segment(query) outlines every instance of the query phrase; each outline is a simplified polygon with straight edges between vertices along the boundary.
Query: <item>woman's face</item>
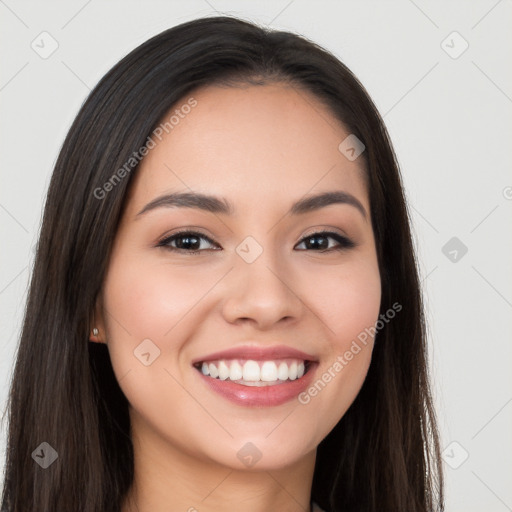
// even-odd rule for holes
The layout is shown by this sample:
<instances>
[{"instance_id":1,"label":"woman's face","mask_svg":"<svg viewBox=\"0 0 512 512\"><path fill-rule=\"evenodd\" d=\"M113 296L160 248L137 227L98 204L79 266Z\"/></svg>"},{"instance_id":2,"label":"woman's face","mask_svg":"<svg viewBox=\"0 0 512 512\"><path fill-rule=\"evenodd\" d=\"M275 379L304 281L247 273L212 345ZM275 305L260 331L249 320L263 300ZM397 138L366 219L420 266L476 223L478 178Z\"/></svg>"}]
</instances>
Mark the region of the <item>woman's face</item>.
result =
<instances>
[{"instance_id":1,"label":"woman's face","mask_svg":"<svg viewBox=\"0 0 512 512\"><path fill-rule=\"evenodd\" d=\"M371 360L374 339L368 335L364 344L360 335L376 323L379 313L381 286L362 158L347 158L338 147L350 134L312 95L281 84L238 88L207 87L194 93L195 107L179 109L189 98L172 108L180 112L173 125L147 154L138 169L121 219L96 315L101 340L107 342L114 371L129 404L134 436L162 453L177 454L234 468L270 469L287 466L310 454L343 416L361 388ZM162 196L182 193L216 196L202 208L163 201L147 206ZM342 192L341 202L291 209L295 203L326 192ZM221 378L202 375L203 366ZM243 352L247 347L262 349L259 353ZM220 356L215 353L234 349L236 353ZM297 378L304 360L307 373ZM235 383L241 373L247 385ZM231 204L230 213L217 206ZM172 238L180 230L190 233Z\"/></svg>"}]
</instances>

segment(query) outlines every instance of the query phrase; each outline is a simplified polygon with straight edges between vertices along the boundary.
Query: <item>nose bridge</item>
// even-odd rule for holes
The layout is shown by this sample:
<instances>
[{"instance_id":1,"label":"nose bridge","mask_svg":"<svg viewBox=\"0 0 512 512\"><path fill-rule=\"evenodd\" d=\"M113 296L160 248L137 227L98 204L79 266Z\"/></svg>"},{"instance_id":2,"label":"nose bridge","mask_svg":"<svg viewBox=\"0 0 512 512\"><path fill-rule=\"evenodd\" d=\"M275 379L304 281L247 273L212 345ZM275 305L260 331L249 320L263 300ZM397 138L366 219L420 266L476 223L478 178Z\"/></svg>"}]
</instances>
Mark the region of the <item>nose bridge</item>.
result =
<instances>
[{"instance_id":1,"label":"nose bridge","mask_svg":"<svg viewBox=\"0 0 512 512\"><path fill-rule=\"evenodd\" d=\"M248 236L239 245L236 249L238 258L235 266L236 272L244 283L254 291L257 290L275 294L283 294L282 289L286 287L283 281L286 281L285 262L279 260L279 255L277 250L270 242L271 236L267 236L264 242L260 243L253 236Z\"/></svg>"},{"instance_id":2,"label":"nose bridge","mask_svg":"<svg viewBox=\"0 0 512 512\"><path fill-rule=\"evenodd\" d=\"M265 237L265 243L258 242L255 237L248 236L236 247L235 264L231 278L231 285L229 289L229 297L226 303L225 314L228 320L233 321L236 317L251 318L262 324L268 324L278 321L284 317L296 317L300 311L300 301L293 289L290 272L287 271L286 263L280 257L277 249L271 246L270 242L271 236Z\"/></svg>"}]
</instances>

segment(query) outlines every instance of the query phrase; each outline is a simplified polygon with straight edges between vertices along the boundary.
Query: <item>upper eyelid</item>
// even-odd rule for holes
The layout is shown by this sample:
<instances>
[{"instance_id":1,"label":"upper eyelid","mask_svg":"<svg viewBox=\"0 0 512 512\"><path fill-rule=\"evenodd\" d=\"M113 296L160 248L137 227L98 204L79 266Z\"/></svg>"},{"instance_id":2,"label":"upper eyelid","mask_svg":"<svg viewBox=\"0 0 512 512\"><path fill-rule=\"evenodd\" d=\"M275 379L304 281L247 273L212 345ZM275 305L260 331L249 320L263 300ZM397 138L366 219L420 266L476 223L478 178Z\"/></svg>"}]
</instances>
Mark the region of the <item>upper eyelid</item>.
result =
<instances>
[{"instance_id":1,"label":"upper eyelid","mask_svg":"<svg viewBox=\"0 0 512 512\"><path fill-rule=\"evenodd\" d=\"M159 238L159 241L165 241L175 236L194 233L202 236L208 239L213 242L213 240L211 236L205 233L200 228L190 227L186 227L188 228L183 228L171 233L166 234Z\"/></svg>"},{"instance_id":2,"label":"upper eyelid","mask_svg":"<svg viewBox=\"0 0 512 512\"><path fill-rule=\"evenodd\" d=\"M301 240L308 237L316 234L331 233L336 234L345 238L350 239L351 239L344 231L338 228L331 227L325 226L326 227L313 228L312 231L309 231L301 237Z\"/></svg>"}]
</instances>

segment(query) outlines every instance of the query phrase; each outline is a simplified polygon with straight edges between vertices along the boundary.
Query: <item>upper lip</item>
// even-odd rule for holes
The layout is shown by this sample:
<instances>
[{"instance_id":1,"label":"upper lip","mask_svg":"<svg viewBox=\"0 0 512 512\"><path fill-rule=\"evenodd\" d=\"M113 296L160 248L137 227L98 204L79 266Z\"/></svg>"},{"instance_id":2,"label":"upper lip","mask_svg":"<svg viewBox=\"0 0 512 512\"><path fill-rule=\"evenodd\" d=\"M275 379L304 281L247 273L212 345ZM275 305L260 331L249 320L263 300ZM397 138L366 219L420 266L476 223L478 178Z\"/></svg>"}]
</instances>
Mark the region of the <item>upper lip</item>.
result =
<instances>
[{"instance_id":1,"label":"upper lip","mask_svg":"<svg viewBox=\"0 0 512 512\"><path fill-rule=\"evenodd\" d=\"M308 361L316 361L315 357L302 351L283 345L279 345L268 347L249 345L244 346L240 346L213 353L207 355L193 360L193 365L201 362L224 359L238 359L263 360L269 360L285 358L293 358Z\"/></svg>"}]
</instances>

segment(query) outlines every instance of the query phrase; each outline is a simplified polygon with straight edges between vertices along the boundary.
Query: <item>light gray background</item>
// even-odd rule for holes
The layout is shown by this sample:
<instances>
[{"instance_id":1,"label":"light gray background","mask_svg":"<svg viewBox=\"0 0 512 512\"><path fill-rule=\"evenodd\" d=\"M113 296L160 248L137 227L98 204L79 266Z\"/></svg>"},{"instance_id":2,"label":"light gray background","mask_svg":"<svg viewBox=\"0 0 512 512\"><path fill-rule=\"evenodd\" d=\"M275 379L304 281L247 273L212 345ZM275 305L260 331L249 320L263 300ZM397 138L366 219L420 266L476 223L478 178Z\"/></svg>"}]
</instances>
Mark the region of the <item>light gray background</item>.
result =
<instances>
[{"instance_id":1,"label":"light gray background","mask_svg":"<svg viewBox=\"0 0 512 512\"><path fill-rule=\"evenodd\" d=\"M359 76L383 114L398 155L410 204L428 311L432 375L441 430L446 474L448 511L501 512L512 509L512 380L511 371L512 284L511 253L512 196L511 149L512 133L511 0L434 2L425 0L308 2L303 0L241 2L216 0L188 2L166 1L129 2L89 0L46 2L0 0L1 34L0 116L1 172L0 207L1 264L0 277L1 328L0 361L0 400L4 409L18 338L45 193L57 154L73 118L92 87L124 55L151 36L184 21L217 12L230 13L278 28L298 32L331 50ZM58 49L45 60L30 47L33 40L42 47L40 33L46 30L58 43ZM455 236L469 249L465 256L459 251L445 256L441 248ZM2 466L5 449L5 424L1 436ZM466 40L470 47L460 56Z\"/></svg>"}]
</instances>

